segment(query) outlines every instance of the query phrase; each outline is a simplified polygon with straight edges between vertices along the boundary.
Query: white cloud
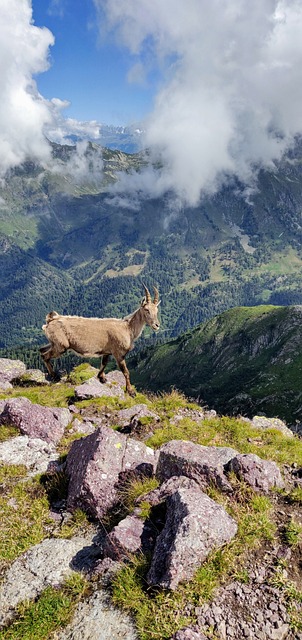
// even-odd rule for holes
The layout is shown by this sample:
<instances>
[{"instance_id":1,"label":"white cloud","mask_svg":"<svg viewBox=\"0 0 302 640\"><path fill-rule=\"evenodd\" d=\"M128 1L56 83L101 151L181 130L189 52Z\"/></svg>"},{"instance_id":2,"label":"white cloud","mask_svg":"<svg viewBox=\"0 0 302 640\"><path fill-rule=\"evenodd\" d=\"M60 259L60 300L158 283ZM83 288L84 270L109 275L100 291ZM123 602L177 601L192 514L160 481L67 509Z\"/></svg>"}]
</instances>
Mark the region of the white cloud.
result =
<instances>
[{"instance_id":1,"label":"white cloud","mask_svg":"<svg viewBox=\"0 0 302 640\"><path fill-rule=\"evenodd\" d=\"M279 158L302 130L302 5L300 0L220 0L117 0L94 0L103 20L105 15L108 29L114 31L119 42L137 56L137 68L145 62L147 50L150 65L150 51L165 71L164 83L156 98L154 109L145 123L146 142L154 154L162 158L164 170L153 172L152 186L150 170L140 184L156 190L174 189L182 200L194 205L198 202L202 191L212 191L227 174L234 173L248 184L254 177L255 165L270 166ZM132 175L129 190L141 189Z\"/></svg>"},{"instance_id":2,"label":"white cloud","mask_svg":"<svg viewBox=\"0 0 302 640\"><path fill-rule=\"evenodd\" d=\"M28 156L40 160L49 158L49 147L43 134L43 127L52 120L48 104L38 92L33 76L44 71L48 68L48 56L49 48L54 42L53 36L47 28L38 28L33 24L31 4L30 0L1 0L0 7L0 156L0 174L4 175L7 169L20 163Z\"/></svg>"}]
</instances>

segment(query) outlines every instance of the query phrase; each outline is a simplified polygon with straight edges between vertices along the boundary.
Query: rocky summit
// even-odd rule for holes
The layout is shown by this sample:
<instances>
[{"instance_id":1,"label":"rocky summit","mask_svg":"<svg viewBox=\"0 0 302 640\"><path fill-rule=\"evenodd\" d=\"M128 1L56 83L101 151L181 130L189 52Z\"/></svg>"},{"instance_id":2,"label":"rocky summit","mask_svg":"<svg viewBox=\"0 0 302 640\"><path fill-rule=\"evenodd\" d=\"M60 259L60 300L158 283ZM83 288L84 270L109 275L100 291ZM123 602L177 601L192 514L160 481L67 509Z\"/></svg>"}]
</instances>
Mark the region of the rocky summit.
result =
<instances>
[{"instance_id":1,"label":"rocky summit","mask_svg":"<svg viewBox=\"0 0 302 640\"><path fill-rule=\"evenodd\" d=\"M34 637L64 640L193 640L218 639L298 640L302 638L302 577L301 564L302 542L302 439L279 418L228 416L219 415L175 391L150 396L139 393L132 399L125 393L123 376L118 372L110 372L104 385L97 381L97 370L83 363L58 383L41 382L38 372L28 372L23 362L1 359L0 364L0 430L1 494L0 553L1 587L0 610L1 638Z\"/></svg>"}]
</instances>

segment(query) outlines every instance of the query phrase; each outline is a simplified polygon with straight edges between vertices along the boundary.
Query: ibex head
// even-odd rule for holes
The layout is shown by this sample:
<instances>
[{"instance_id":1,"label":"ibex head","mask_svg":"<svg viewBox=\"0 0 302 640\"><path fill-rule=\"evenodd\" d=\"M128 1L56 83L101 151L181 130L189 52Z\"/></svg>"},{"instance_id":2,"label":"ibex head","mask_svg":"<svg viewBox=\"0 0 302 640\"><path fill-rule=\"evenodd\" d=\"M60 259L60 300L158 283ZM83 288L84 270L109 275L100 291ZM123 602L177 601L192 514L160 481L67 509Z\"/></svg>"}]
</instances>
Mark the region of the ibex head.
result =
<instances>
[{"instance_id":1,"label":"ibex head","mask_svg":"<svg viewBox=\"0 0 302 640\"><path fill-rule=\"evenodd\" d=\"M153 287L154 291L154 299L152 303L151 295L147 287L143 284L145 291L145 295L141 303L141 307L144 311L144 315L146 324L152 327L155 331L159 331L160 324L158 318L158 307L160 303L159 298L159 293L156 287Z\"/></svg>"}]
</instances>

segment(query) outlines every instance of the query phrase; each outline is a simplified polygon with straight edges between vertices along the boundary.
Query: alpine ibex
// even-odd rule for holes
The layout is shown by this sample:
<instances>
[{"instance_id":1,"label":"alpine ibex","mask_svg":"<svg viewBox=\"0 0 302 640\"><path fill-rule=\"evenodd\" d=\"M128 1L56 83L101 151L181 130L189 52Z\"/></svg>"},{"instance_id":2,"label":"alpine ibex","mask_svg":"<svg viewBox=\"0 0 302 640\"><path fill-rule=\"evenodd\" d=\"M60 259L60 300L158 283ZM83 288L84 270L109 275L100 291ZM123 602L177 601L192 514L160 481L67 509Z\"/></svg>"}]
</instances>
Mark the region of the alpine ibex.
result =
<instances>
[{"instance_id":1,"label":"alpine ibex","mask_svg":"<svg viewBox=\"0 0 302 640\"><path fill-rule=\"evenodd\" d=\"M110 356L113 355L126 380L126 391L131 395L136 395L132 386L131 387L129 372L126 365L125 356L133 347L133 343L141 334L145 324L151 326L157 332L159 328L158 313L159 297L158 290L154 287L154 298L153 303L149 291L144 284L145 295L139 308L127 317L121 319L111 318L90 318L75 316L63 316L52 310L46 317L46 324L42 327L49 341L48 345L40 348L40 352L50 376L55 379L59 379L50 362L51 358L58 358L69 349L84 357L102 356L102 361L98 377L101 382L106 382L104 371Z\"/></svg>"}]
</instances>

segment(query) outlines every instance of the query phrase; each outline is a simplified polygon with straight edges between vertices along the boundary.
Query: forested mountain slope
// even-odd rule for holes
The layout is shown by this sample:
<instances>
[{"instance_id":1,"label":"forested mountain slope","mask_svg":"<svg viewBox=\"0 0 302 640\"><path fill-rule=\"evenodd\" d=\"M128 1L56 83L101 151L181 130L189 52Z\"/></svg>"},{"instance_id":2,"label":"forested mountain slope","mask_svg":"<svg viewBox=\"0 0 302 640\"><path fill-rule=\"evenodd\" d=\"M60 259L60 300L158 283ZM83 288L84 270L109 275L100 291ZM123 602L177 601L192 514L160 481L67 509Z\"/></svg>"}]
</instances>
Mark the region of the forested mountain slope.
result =
<instances>
[{"instance_id":1,"label":"forested mountain slope","mask_svg":"<svg viewBox=\"0 0 302 640\"><path fill-rule=\"evenodd\" d=\"M166 340L235 305L278 304L302 304L301 212L302 208L302 145L298 141L296 149L273 170L259 173L257 185L247 198L244 186L233 180L212 197L204 197L198 208L179 207L171 194L156 198L118 194L114 189L125 174L144 171L149 162L148 155L143 153L131 155L90 144L85 153L86 173L78 173L75 148L53 144L54 167L50 171L29 162L10 173L0 187L0 347L34 344L43 341L41 326L48 311L54 308L61 312L101 316L126 315L137 307L143 293L142 282L160 288L162 329L156 340Z\"/></svg>"},{"instance_id":2,"label":"forested mountain slope","mask_svg":"<svg viewBox=\"0 0 302 640\"><path fill-rule=\"evenodd\" d=\"M206 403L220 412L235 415L241 414L251 416L259 412L285 419L292 425L302 421L302 306L260 306L251 308L245 307L233 308L202 324L174 340L141 353L130 362L131 374L132 379L138 388L156 391L175 388Z\"/></svg>"}]
</instances>

